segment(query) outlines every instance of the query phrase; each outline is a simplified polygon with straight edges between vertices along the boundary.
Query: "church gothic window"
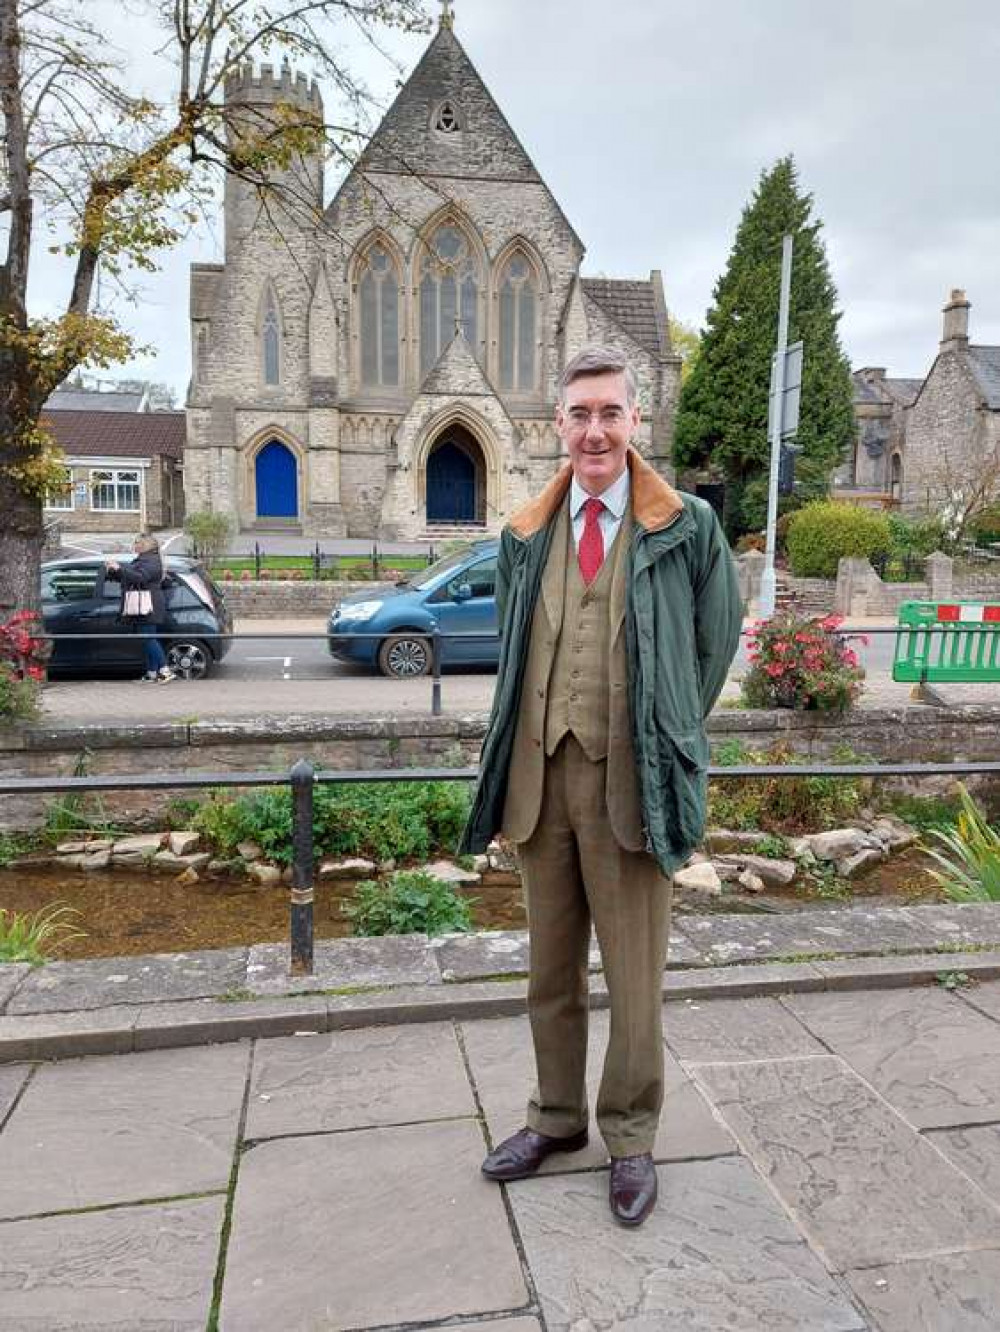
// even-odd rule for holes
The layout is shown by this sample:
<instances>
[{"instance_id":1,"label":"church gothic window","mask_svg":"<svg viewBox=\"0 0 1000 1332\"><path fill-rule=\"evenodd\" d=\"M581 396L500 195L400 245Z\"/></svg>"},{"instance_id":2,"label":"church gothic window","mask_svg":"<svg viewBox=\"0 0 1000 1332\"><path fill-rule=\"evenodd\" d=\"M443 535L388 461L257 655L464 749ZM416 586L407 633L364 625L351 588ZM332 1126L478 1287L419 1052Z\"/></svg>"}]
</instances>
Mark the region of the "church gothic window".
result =
<instances>
[{"instance_id":1,"label":"church gothic window","mask_svg":"<svg viewBox=\"0 0 1000 1332\"><path fill-rule=\"evenodd\" d=\"M396 386L399 382L399 284L395 267L386 249L377 244L368 249L359 283L361 362L361 381L366 386Z\"/></svg>"},{"instance_id":2,"label":"church gothic window","mask_svg":"<svg viewBox=\"0 0 1000 1332\"><path fill-rule=\"evenodd\" d=\"M264 383L268 385L278 385L280 381L280 333L278 311L273 290L269 288L266 294L261 330L262 342Z\"/></svg>"},{"instance_id":3,"label":"church gothic window","mask_svg":"<svg viewBox=\"0 0 1000 1332\"><path fill-rule=\"evenodd\" d=\"M538 292L534 271L523 254L515 252L506 263L500 277L499 294L499 379L501 388L513 392L532 392L537 385L537 326Z\"/></svg>"},{"instance_id":4,"label":"church gothic window","mask_svg":"<svg viewBox=\"0 0 1000 1332\"><path fill-rule=\"evenodd\" d=\"M478 299L480 283L477 262L467 237L454 224L444 223L434 234L421 263L420 272L420 357L421 377L427 374L454 336L459 323L466 340L475 353L478 346Z\"/></svg>"}]
</instances>

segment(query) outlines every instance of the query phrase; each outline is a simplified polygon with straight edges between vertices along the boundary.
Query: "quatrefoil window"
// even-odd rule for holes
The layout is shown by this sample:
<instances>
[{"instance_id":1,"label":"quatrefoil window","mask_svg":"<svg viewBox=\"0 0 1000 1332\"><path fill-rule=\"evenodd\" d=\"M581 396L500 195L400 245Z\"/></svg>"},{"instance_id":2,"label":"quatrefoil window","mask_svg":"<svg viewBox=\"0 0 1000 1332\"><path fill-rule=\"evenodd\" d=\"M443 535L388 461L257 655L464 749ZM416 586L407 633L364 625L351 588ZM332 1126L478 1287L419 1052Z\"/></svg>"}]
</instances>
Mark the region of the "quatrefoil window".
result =
<instances>
[{"instance_id":1,"label":"quatrefoil window","mask_svg":"<svg viewBox=\"0 0 1000 1332\"><path fill-rule=\"evenodd\" d=\"M450 135L458 133L461 129L461 122L457 109L451 101L445 101L438 109L435 115L433 123L434 129L440 133Z\"/></svg>"}]
</instances>

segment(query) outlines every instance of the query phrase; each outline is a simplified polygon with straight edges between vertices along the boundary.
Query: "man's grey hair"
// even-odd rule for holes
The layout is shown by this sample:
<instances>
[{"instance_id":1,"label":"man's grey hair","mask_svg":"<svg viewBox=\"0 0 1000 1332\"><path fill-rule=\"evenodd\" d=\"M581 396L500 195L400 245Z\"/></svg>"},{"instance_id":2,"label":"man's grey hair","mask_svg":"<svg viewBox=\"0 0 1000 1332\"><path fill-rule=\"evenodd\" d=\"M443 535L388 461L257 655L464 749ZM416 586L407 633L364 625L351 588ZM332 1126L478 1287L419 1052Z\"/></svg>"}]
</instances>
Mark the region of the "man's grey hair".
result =
<instances>
[{"instance_id":1,"label":"man's grey hair","mask_svg":"<svg viewBox=\"0 0 1000 1332\"><path fill-rule=\"evenodd\" d=\"M584 376L621 373L625 376L628 406L634 406L637 398L637 382L635 374L626 356L616 349L601 345L594 345L583 349L567 363L558 381L558 401L561 405L565 400L566 389L575 380Z\"/></svg>"},{"instance_id":2,"label":"man's grey hair","mask_svg":"<svg viewBox=\"0 0 1000 1332\"><path fill-rule=\"evenodd\" d=\"M150 535L146 534L140 534L135 538L134 545L135 550L140 553L153 552L160 553L160 546L158 540Z\"/></svg>"}]
</instances>

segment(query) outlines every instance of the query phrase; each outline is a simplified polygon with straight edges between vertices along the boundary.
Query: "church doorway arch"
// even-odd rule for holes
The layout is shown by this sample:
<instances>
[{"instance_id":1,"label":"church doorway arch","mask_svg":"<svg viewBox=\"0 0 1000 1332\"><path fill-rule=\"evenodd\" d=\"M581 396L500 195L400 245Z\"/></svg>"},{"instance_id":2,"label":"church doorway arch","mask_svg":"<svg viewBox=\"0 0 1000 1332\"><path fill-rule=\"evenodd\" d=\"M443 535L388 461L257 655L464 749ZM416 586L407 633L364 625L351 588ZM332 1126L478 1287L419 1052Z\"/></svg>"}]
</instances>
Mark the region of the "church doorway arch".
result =
<instances>
[{"instance_id":1,"label":"church doorway arch","mask_svg":"<svg viewBox=\"0 0 1000 1332\"><path fill-rule=\"evenodd\" d=\"M429 523L484 524L486 504L486 468L482 447L470 430L460 423L453 423L443 429L432 445L426 462L426 518Z\"/></svg>"},{"instance_id":2,"label":"church doorway arch","mask_svg":"<svg viewBox=\"0 0 1000 1332\"><path fill-rule=\"evenodd\" d=\"M280 440L270 439L258 452L254 461L257 518L298 518L298 470L296 458L292 450Z\"/></svg>"}]
</instances>

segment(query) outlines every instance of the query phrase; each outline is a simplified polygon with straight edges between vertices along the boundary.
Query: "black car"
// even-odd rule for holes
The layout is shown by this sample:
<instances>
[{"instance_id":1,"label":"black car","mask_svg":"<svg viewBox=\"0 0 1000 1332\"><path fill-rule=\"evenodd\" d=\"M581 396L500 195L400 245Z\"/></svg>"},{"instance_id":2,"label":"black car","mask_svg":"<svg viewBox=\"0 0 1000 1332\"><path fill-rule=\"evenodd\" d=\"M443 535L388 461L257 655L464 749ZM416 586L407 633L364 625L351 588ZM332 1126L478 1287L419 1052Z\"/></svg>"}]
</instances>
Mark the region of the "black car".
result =
<instances>
[{"instance_id":1,"label":"black car","mask_svg":"<svg viewBox=\"0 0 1000 1332\"><path fill-rule=\"evenodd\" d=\"M122 583L105 569L107 557L124 563L133 557L126 555L102 556L96 555L50 561L42 565L42 615L46 634L69 636L53 643L49 669L52 674L78 674L109 671L140 674L145 670L141 639L120 617ZM164 594L167 614L159 633L171 667L178 675L192 679L204 677L231 646L232 618L221 593L204 568L195 561L177 556L164 556ZM115 639L91 636L115 634Z\"/></svg>"}]
</instances>

